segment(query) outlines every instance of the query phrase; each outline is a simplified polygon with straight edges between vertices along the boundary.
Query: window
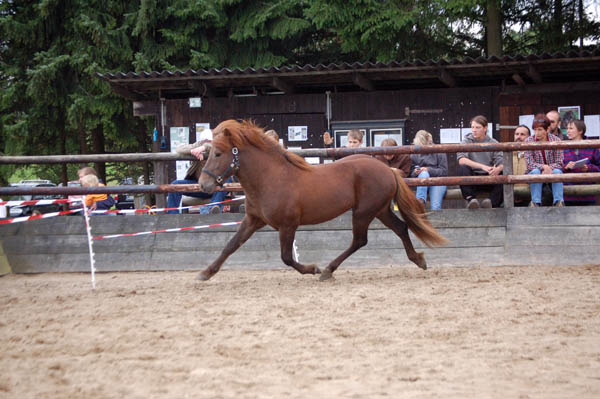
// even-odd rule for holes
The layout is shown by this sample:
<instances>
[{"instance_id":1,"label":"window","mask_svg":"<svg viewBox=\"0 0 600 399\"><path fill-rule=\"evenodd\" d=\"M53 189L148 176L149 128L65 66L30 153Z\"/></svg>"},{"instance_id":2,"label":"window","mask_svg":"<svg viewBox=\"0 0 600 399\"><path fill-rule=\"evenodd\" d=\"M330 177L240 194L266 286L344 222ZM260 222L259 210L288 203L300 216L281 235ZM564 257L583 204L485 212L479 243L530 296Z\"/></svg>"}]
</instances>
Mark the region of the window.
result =
<instances>
[{"instance_id":1,"label":"window","mask_svg":"<svg viewBox=\"0 0 600 399\"><path fill-rule=\"evenodd\" d=\"M333 133L335 147L345 147L347 144L347 135L349 130L357 129L363 132L364 134L362 147L380 146L381 142L386 138L393 138L400 146L404 144L404 126L405 120L374 120L370 121L349 121L331 122L331 129Z\"/></svg>"}]
</instances>

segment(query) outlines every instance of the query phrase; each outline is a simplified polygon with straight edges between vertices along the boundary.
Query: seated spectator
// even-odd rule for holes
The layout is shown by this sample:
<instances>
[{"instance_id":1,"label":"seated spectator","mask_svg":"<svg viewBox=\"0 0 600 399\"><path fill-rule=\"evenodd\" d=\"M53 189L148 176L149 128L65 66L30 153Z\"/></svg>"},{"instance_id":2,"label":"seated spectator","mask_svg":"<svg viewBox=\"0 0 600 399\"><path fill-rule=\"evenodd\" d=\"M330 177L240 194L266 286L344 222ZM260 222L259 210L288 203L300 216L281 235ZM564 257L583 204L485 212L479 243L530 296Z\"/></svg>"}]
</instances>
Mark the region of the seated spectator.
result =
<instances>
[{"instance_id":1,"label":"seated spectator","mask_svg":"<svg viewBox=\"0 0 600 399\"><path fill-rule=\"evenodd\" d=\"M175 180L170 184L197 184L209 153L211 147L208 142L199 146L192 145L191 154L195 156L198 160L192 162L186 173L185 179ZM213 194L210 194L198 191L199 192L189 192L185 193L177 192L169 192L167 198L167 208L180 208L183 195L204 199L211 199L211 202L223 202L227 194L225 191L217 191ZM200 214L214 214L222 212L222 203L211 207L204 206L200 208ZM188 153L190 145L185 145L175 150L178 152L183 153ZM172 214L180 213L180 209L171 209L166 212ZM229 183L233 180L230 178L225 182Z\"/></svg>"},{"instance_id":2,"label":"seated spectator","mask_svg":"<svg viewBox=\"0 0 600 399\"><path fill-rule=\"evenodd\" d=\"M100 210L109 210L115 203L114 199L111 198L109 199L107 194L88 194L84 196L84 202L89 211ZM96 187L100 186L99 180L95 174L89 174L83 176L80 180L82 187Z\"/></svg>"},{"instance_id":3,"label":"seated spectator","mask_svg":"<svg viewBox=\"0 0 600 399\"><path fill-rule=\"evenodd\" d=\"M115 205L116 201L110 194L100 194L96 201L94 209L103 210L107 210L111 208ZM84 167L78 170L78 175L80 183L84 188L83 179L86 176L95 176L98 183L87 187L101 186L105 186L98 178L95 169L88 167ZM88 177L88 184L93 184L94 180ZM88 207L90 206L86 204Z\"/></svg>"},{"instance_id":4,"label":"seated spectator","mask_svg":"<svg viewBox=\"0 0 600 399\"><path fill-rule=\"evenodd\" d=\"M522 175L526 174L527 166L525 158L525 151L517 151L513 153L513 175ZM525 142L525 141L531 134L530 130L527 126L523 125L519 125L515 130L514 135L514 142L519 143ZM530 202L527 200L523 200L515 198L514 202L516 206L526 206ZM518 187L526 187L525 183L520 184L515 184L515 188Z\"/></svg>"},{"instance_id":5,"label":"seated spectator","mask_svg":"<svg viewBox=\"0 0 600 399\"><path fill-rule=\"evenodd\" d=\"M392 154L390 155L376 155L375 158L381 161L390 167L395 168L400 170L403 177L408 177L410 173L411 162L409 154ZM382 147L388 146L392 146L397 147L397 142L392 138L385 138L381 143Z\"/></svg>"},{"instance_id":6,"label":"seated spectator","mask_svg":"<svg viewBox=\"0 0 600 399\"><path fill-rule=\"evenodd\" d=\"M458 167L458 172L459 176L496 176L502 174L504 168L503 163L503 155L501 151L495 152L461 152L457 153ZM461 185L461 192L463 197L467 202L467 209L475 209L480 207L479 202L476 197L476 191L490 191L490 198L484 199L481 203L481 207L485 208L496 208L501 206L503 201L503 186L500 184L492 185ZM487 135L488 120L483 115L473 117L470 122L472 133L467 134L461 144L488 143L497 143L497 141Z\"/></svg>"},{"instance_id":7,"label":"seated spectator","mask_svg":"<svg viewBox=\"0 0 600 399\"><path fill-rule=\"evenodd\" d=\"M532 175L539 174L562 174L563 154L563 150L547 150L525 151L525 157L527 165L527 173ZM543 114L537 114L534 118L532 126L534 134L525 140L526 143L533 142L552 142L561 141L558 137L548 132L550 125L549 119ZM531 197L530 207L542 206L542 183L530 183ZM563 183L559 182L551 183L553 198L553 206L564 206L563 191Z\"/></svg>"},{"instance_id":8,"label":"seated spectator","mask_svg":"<svg viewBox=\"0 0 600 399\"><path fill-rule=\"evenodd\" d=\"M585 173L600 172L600 149L596 148L590 148L588 149L568 149L564 150L563 173ZM569 122L567 129L567 135L570 141L580 141L584 139L584 135L586 131L586 126L584 122L580 120L574 120ZM593 205L596 203L595 196L579 196L571 195L564 198L566 205ZM585 160L581 166L575 162ZM566 185L577 184L575 183L563 183Z\"/></svg>"},{"instance_id":9,"label":"seated spectator","mask_svg":"<svg viewBox=\"0 0 600 399\"><path fill-rule=\"evenodd\" d=\"M431 154L410 154L411 168L410 177L424 178L435 177L443 177L448 175L448 170L447 157L445 153L435 153ZM425 206L427 199L428 190L430 197L430 206L431 210L441 210L443 198L447 190L447 186L418 186L416 192L417 199ZM419 130L416 135L413 141L413 145L428 145L433 144L432 134L424 130Z\"/></svg>"}]
</instances>

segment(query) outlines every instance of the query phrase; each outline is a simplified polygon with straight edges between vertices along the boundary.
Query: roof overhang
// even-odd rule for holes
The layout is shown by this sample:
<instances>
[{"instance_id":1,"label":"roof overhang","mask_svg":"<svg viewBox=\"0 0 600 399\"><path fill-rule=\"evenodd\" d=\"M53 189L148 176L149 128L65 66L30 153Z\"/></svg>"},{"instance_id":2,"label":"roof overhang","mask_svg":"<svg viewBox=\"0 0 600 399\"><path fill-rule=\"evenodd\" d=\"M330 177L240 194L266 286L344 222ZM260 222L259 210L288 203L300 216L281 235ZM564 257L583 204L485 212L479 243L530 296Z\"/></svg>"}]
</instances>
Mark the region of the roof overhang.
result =
<instances>
[{"instance_id":1,"label":"roof overhang","mask_svg":"<svg viewBox=\"0 0 600 399\"><path fill-rule=\"evenodd\" d=\"M269 68L221 69L128 73L123 72L98 74L99 77L107 81L115 92L133 100L146 100L162 98L215 97L241 95L258 95L326 92L391 90L456 87L509 86L523 89L531 85L584 82L598 79L600 75L600 49L589 51L548 54L462 59L379 63L362 63L273 67Z\"/></svg>"}]
</instances>

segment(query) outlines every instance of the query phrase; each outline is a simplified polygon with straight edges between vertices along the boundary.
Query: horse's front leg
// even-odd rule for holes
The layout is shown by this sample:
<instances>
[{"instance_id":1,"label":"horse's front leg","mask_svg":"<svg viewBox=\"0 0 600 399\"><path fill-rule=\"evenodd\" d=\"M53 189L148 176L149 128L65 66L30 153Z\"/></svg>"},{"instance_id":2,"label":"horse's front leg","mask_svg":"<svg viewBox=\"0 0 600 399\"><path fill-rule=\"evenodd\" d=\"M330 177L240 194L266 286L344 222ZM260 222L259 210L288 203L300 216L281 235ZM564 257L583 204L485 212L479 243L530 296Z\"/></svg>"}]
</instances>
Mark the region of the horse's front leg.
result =
<instances>
[{"instance_id":1,"label":"horse's front leg","mask_svg":"<svg viewBox=\"0 0 600 399\"><path fill-rule=\"evenodd\" d=\"M229 256L233 253L250 238L255 231L265 226L265 223L259 218L246 214L237 232L229 241L219 256L214 262L198 275L197 279L205 281L209 279L220 270L221 266Z\"/></svg>"},{"instance_id":2,"label":"horse's front leg","mask_svg":"<svg viewBox=\"0 0 600 399\"><path fill-rule=\"evenodd\" d=\"M292 267L302 274L317 274L321 273L320 269L315 264L307 265L303 265L294 260L293 255L293 245L297 226L291 227L279 228L279 233L281 253L281 258L285 264Z\"/></svg>"}]
</instances>

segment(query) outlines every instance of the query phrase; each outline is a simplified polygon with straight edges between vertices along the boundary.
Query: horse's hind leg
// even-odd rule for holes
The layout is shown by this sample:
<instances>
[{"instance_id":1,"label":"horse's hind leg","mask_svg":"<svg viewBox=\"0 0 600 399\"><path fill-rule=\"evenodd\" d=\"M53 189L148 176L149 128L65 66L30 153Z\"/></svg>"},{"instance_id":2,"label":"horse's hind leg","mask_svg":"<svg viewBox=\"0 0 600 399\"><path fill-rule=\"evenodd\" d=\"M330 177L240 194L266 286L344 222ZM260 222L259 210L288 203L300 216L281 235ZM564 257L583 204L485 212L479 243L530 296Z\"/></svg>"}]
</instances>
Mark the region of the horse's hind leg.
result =
<instances>
[{"instance_id":1,"label":"horse's hind leg","mask_svg":"<svg viewBox=\"0 0 600 399\"><path fill-rule=\"evenodd\" d=\"M280 228L279 231L280 244L282 261L287 265L292 267L302 274L316 274L321 273L320 269L314 264L310 265L303 265L294 260L293 255L293 244L297 226L292 228Z\"/></svg>"},{"instance_id":2,"label":"horse's hind leg","mask_svg":"<svg viewBox=\"0 0 600 399\"><path fill-rule=\"evenodd\" d=\"M373 218L366 218L361 220L354 212L353 214L352 224L353 226L353 238L351 244L348 249L347 249L330 263L322 272L319 280L326 280L331 278L333 273L343 261L359 249L367 244L368 240L368 228Z\"/></svg>"},{"instance_id":3,"label":"horse's hind leg","mask_svg":"<svg viewBox=\"0 0 600 399\"><path fill-rule=\"evenodd\" d=\"M402 240L408 258L420 268L426 270L427 266L424 253L415 251L409 235L407 225L399 218L394 214L392 210L388 208L384 211L380 213L377 217L384 225L396 233Z\"/></svg>"},{"instance_id":4,"label":"horse's hind leg","mask_svg":"<svg viewBox=\"0 0 600 399\"><path fill-rule=\"evenodd\" d=\"M239 229L229 241L219 256L214 262L198 275L197 280L208 280L219 271L222 265L228 257L240 247L244 243L248 240L255 231L265 226L265 223L260 219L247 214L246 214Z\"/></svg>"}]
</instances>

